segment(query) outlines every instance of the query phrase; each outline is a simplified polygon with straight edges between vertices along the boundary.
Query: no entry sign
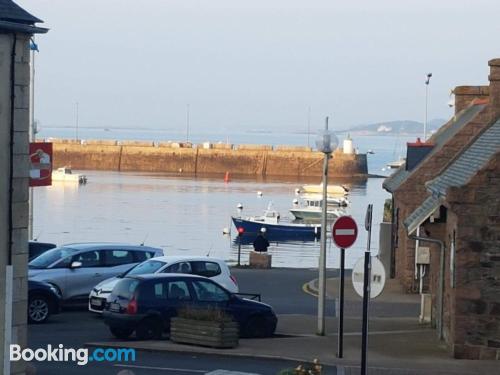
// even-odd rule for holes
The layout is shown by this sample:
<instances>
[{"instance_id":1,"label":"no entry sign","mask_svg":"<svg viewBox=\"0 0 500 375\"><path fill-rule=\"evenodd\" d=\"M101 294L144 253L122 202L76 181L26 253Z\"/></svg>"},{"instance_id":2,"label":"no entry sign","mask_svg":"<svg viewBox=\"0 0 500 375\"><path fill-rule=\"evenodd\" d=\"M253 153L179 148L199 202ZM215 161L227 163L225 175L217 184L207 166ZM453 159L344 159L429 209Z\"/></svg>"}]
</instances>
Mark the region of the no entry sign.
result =
<instances>
[{"instance_id":1,"label":"no entry sign","mask_svg":"<svg viewBox=\"0 0 500 375\"><path fill-rule=\"evenodd\" d=\"M347 248L353 245L356 240L358 232L357 225L353 218L349 216L342 216L336 220L333 226L332 231L332 236L335 243L338 247L343 248Z\"/></svg>"}]
</instances>

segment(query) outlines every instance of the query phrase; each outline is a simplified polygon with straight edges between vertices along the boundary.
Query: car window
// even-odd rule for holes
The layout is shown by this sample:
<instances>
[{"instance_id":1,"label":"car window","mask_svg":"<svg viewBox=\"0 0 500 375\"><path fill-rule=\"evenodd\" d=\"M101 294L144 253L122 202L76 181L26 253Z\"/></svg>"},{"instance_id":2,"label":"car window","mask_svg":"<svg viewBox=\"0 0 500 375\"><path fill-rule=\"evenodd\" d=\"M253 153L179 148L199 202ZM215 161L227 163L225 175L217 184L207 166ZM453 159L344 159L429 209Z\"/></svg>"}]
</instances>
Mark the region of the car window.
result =
<instances>
[{"instance_id":1,"label":"car window","mask_svg":"<svg viewBox=\"0 0 500 375\"><path fill-rule=\"evenodd\" d=\"M134 292L136 287L139 283L138 280L130 279L121 279L116 285L113 290L113 294L127 299L131 299L130 298Z\"/></svg>"},{"instance_id":2,"label":"car window","mask_svg":"<svg viewBox=\"0 0 500 375\"><path fill-rule=\"evenodd\" d=\"M69 268L70 264L71 264L72 258L73 257L69 256L61 260L55 264L52 268Z\"/></svg>"},{"instance_id":3,"label":"car window","mask_svg":"<svg viewBox=\"0 0 500 375\"><path fill-rule=\"evenodd\" d=\"M191 266L189 262L178 262L180 263L175 263L167 267L163 272L166 273L181 273L190 274L192 273Z\"/></svg>"},{"instance_id":4,"label":"car window","mask_svg":"<svg viewBox=\"0 0 500 375\"><path fill-rule=\"evenodd\" d=\"M94 267L98 267L102 266L103 262L102 257L102 252L97 250L92 250L94 251L88 251L80 253L74 256L73 255L72 262L78 261L76 262L81 262L83 268Z\"/></svg>"},{"instance_id":5,"label":"car window","mask_svg":"<svg viewBox=\"0 0 500 375\"><path fill-rule=\"evenodd\" d=\"M151 258L155 255L154 254L153 252L145 251L134 251L135 261L138 262L142 262Z\"/></svg>"},{"instance_id":6,"label":"car window","mask_svg":"<svg viewBox=\"0 0 500 375\"><path fill-rule=\"evenodd\" d=\"M221 269L218 263L214 262L202 261L192 261L194 262L190 262L192 270L192 273L198 275L208 277L213 277L218 275L221 274Z\"/></svg>"},{"instance_id":7,"label":"car window","mask_svg":"<svg viewBox=\"0 0 500 375\"><path fill-rule=\"evenodd\" d=\"M205 302L223 302L229 300L229 296L227 292L219 286L213 282L207 281L195 280L197 281L193 281L193 286L198 300Z\"/></svg>"},{"instance_id":8,"label":"car window","mask_svg":"<svg viewBox=\"0 0 500 375\"><path fill-rule=\"evenodd\" d=\"M75 253L77 249L66 247L59 247L61 248L56 248L49 250L32 260L28 265L32 268L45 268L49 266L57 261L67 257Z\"/></svg>"},{"instance_id":9,"label":"car window","mask_svg":"<svg viewBox=\"0 0 500 375\"><path fill-rule=\"evenodd\" d=\"M142 263L133 268L128 272L127 271L127 275L132 275L149 274L154 273L157 271L167 263L155 260L150 260Z\"/></svg>"},{"instance_id":10,"label":"car window","mask_svg":"<svg viewBox=\"0 0 500 375\"><path fill-rule=\"evenodd\" d=\"M188 287L186 282L184 281L172 281L168 283L168 299L171 300L189 300L191 299Z\"/></svg>"},{"instance_id":11,"label":"car window","mask_svg":"<svg viewBox=\"0 0 500 375\"><path fill-rule=\"evenodd\" d=\"M125 250L106 250L105 253L105 265L110 267L134 263L133 255L131 251Z\"/></svg>"}]
</instances>

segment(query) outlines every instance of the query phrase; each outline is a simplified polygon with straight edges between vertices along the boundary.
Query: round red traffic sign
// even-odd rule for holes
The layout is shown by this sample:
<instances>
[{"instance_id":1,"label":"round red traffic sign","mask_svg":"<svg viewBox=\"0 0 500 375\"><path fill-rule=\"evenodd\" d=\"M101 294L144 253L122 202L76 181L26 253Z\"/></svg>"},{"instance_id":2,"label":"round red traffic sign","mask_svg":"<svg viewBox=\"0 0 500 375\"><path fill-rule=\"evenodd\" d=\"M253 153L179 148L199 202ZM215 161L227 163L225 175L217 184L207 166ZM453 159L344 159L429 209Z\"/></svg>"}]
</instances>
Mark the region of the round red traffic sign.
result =
<instances>
[{"instance_id":1,"label":"round red traffic sign","mask_svg":"<svg viewBox=\"0 0 500 375\"><path fill-rule=\"evenodd\" d=\"M347 248L353 245L356 240L358 232L357 224L352 217L348 216L342 216L337 219L334 224L332 230L332 237L336 245L341 248Z\"/></svg>"}]
</instances>

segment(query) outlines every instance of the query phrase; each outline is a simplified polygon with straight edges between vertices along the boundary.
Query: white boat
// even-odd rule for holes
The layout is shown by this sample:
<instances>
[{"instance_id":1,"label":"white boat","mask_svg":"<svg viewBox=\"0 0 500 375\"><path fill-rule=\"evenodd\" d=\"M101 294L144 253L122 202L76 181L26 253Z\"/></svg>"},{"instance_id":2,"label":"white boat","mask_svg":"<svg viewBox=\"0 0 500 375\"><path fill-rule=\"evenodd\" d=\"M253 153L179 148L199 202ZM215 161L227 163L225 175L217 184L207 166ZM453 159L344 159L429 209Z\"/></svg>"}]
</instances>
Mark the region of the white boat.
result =
<instances>
[{"instance_id":1,"label":"white boat","mask_svg":"<svg viewBox=\"0 0 500 375\"><path fill-rule=\"evenodd\" d=\"M296 219L307 221L321 219L322 211L322 198L317 196L311 197L304 197L299 201L295 199L293 203L294 207L289 210ZM345 214L345 211L341 207L345 207L349 203L347 199L343 197L339 198L328 197L327 200L327 220L333 220Z\"/></svg>"},{"instance_id":2,"label":"white boat","mask_svg":"<svg viewBox=\"0 0 500 375\"><path fill-rule=\"evenodd\" d=\"M406 161L406 159L404 158L400 158L399 160L388 163L387 166L388 167L391 169L396 169L401 167Z\"/></svg>"},{"instance_id":3,"label":"white boat","mask_svg":"<svg viewBox=\"0 0 500 375\"><path fill-rule=\"evenodd\" d=\"M304 185L298 190L302 193L311 194L321 194L323 191L323 184L320 184L316 185ZM327 194L330 195L347 195L349 191L345 186L339 185L328 185L327 188Z\"/></svg>"},{"instance_id":4,"label":"white boat","mask_svg":"<svg viewBox=\"0 0 500 375\"><path fill-rule=\"evenodd\" d=\"M87 178L85 175L81 174L73 174L71 168L65 166L57 169L58 170L52 171L52 181L65 182L71 182L75 183L84 184L87 182Z\"/></svg>"}]
</instances>

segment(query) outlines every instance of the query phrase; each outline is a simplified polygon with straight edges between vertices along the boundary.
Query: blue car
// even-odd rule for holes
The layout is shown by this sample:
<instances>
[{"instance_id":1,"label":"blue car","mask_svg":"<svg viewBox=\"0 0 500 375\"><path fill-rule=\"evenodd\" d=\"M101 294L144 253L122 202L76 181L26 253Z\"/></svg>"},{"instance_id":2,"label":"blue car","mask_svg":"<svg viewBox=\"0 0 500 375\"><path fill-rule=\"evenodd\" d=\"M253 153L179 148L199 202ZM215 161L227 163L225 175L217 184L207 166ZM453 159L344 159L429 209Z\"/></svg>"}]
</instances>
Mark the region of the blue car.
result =
<instances>
[{"instance_id":1,"label":"blue car","mask_svg":"<svg viewBox=\"0 0 500 375\"><path fill-rule=\"evenodd\" d=\"M46 322L50 315L59 313L61 296L56 288L50 284L43 282L28 280L28 319L29 323L39 324Z\"/></svg>"},{"instance_id":2,"label":"blue car","mask_svg":"<svg viewBox=\"0 0 500 375\"><path fill-rule=\"evenodd\" d=\"M220 309L232 316L239 325L241 337L267 337L273 335L277 322L277 318L273 310L269 305L252 300L243 298L231 293L210 279L201 276L181 274L151 274L125 277L117 283L108 297L103 312L104 321L114 336L121 339L127 338L134 332L138 340L159 339L163 332L170 332L170 319L176 316L179 309L189 307L200 309Z\"/></svg>"}]
</instances>

